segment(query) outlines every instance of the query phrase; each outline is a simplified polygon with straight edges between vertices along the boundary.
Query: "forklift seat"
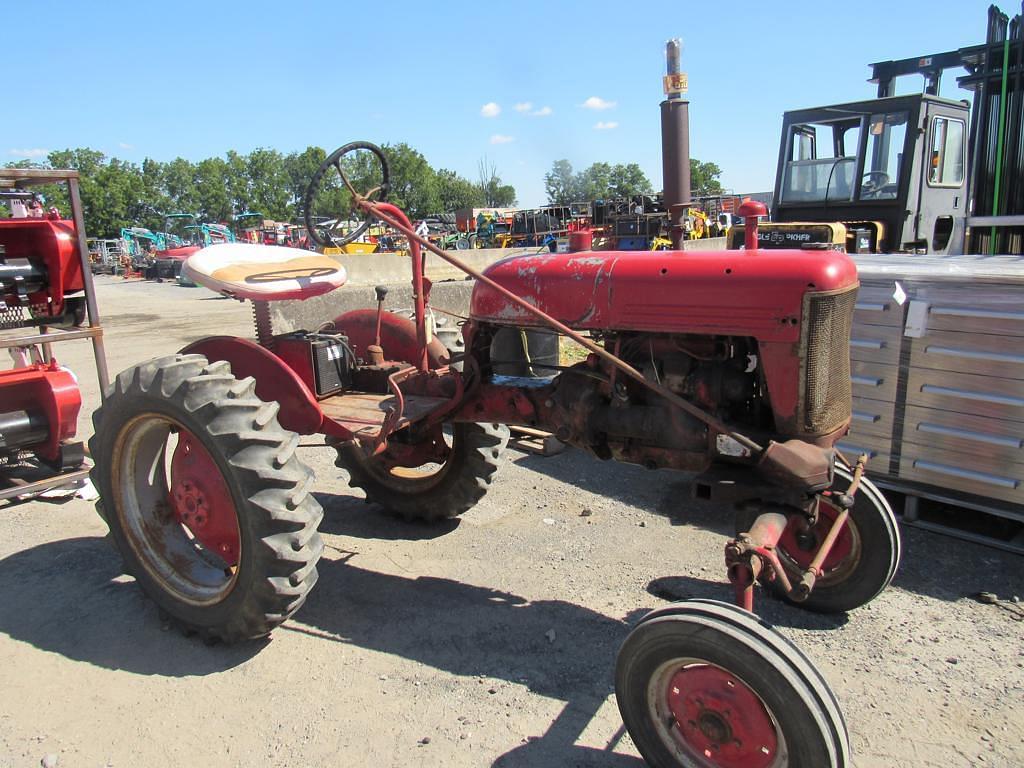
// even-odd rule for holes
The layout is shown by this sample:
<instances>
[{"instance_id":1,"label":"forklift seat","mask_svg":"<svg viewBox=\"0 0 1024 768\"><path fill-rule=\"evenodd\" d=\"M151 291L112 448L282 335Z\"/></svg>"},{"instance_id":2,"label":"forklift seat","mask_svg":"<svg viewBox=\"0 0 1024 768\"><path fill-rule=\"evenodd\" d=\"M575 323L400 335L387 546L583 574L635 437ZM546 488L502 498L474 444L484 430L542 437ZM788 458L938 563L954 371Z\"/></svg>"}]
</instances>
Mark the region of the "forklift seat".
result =
<instances>
[{"instance_id":1,"label":"forklift seat","mask_svg":"<svg viewBox=\"0 0 1024 768\"><path fill-rule=\"evenodd\" d=\"M195 283L232 298L268 301L289 299L302 300L330 292L347 282L347 272L342 264L328 256L296 248L240 243L222 243L203 248L188 258L182 268L182 273Z\"/></svg>"}]
</instances>

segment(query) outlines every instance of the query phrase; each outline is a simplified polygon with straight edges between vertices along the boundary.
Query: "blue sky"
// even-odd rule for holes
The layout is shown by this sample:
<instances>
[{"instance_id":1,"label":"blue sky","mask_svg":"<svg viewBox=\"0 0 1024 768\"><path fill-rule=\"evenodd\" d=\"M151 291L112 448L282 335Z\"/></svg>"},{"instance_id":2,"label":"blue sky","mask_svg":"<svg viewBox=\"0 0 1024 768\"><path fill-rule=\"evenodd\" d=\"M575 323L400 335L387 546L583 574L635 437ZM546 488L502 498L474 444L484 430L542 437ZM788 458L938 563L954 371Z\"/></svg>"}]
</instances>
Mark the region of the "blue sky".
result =
<instances>
[{"instance_id":1,"label":"blue sky","mask_svg":"<svg viewBox=\"0 0 1024 768\"><path fill-rule=\"evenodd\" d=\"M517 189L520 205L544 203L543 175L562 157L580 171L594 162L639 163L658 189L661 182L659 110L666 39L683 38L683 68L689 75L691 155L720 165L724 186L739 192L762 191L773 187L781 115L785 110L874 97L867 64L954 49L984 41L988 0L930 0L831 2L585 2L442 3L302 2L57 2L4 4L5 89L0 127L0 163L82 145L128 161L204 158L266 146L287 153L315 144L329 150L348 141L405 142L423 153L434 168L449 168L475 181L481 158ZM963 99L951 71L944 79L943 94ZM905 78L899 92L921 90L921 78ZM1020 4L1003 2L1004 13L1019 13Z\"/></svg>"}]
</instances>

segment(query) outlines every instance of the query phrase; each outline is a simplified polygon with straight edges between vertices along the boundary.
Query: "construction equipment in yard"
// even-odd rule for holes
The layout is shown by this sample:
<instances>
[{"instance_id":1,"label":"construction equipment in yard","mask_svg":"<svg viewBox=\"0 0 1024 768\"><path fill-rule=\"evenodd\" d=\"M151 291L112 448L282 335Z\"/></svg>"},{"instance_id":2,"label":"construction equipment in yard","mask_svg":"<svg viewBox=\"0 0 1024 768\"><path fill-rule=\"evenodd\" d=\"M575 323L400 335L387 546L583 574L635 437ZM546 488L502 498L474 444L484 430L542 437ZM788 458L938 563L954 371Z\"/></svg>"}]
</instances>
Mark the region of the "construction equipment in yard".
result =
<instances>
[{"instance_id":1,"label":"construction equipment in yard","mask_svg":"<svg viewBox=\"0 0 1024 768\"><path fill-rule=\"evenodd\" d=\"M159 279L178 279L181 272L181 266L186 259L201 248L218 243L230 243L235 241L235 236L229 227L223 224L201 222L194 213L173 213L164 215L165 224L168 234L166 247L157 249L153 255L152 264L147 271L147 277Z\"/></svg>"},{"instance_id":2,"label":"construction equipment in yard","mask_svg":"<svg viewBox=\"0 0 1024 768\"><path fill-rule=\"evenodd\" d=\"M91 338L100 388L107 386L107 371L82 213L76 171L0 168L0 192L6 197L24 195L33 186L66 182L72 211L71 221L58 218L0 218L0 347L9 351L15 367L0 371L0 499L30 495L83 479L87 474L82 443L74 440L81 397L76 376L58 363L52 348L57 342Z\"/></svg>"},{"instance_id":3,"label":"construction equipment in yard","mask_svg":"<svg viewBox=\"0 0 1024 768\"><path fill-rule=\"evenodd\" d=\"M90 269L95 273L117 274L123 271L129 259L123 239L109 239L89 238L87 242L89 253Z\"/></svg>"}]
</instances>

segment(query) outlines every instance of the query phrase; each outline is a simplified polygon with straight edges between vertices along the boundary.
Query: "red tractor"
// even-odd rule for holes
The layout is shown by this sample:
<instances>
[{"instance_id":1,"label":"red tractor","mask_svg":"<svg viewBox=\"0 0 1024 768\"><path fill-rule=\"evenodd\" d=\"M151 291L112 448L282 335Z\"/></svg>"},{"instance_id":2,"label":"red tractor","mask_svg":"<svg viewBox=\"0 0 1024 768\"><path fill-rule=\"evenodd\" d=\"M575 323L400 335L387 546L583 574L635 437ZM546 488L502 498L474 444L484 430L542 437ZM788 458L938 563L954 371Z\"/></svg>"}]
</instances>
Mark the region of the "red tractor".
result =
<instances>
[{"instance_id":1,"label":"red tractor","mask_svg":"<svg viewBox=\"0 0 1024 768\"><path fill-rule=\"evenodd\" d=\"M754 582L759 579L796 604L815 611L846 611L867 603L889 584L900 556L896 520L881 494L863 476L863 460L848 462L832 447L851 422L849 335L858 283L854 263L842 252L755 249L709 252L551 252L502 260L480 274L418 238L401 210L385 202L390 174L382 152L361 141L335 150L316 173L304 201L310 213L324 194L346 199L363 224L340 235L309 224L311 237L328 245L355 238L373 218L409 237L416 311L413 321L378 307L340 314L327 331L273 333L268 301L319 296L345 283L344 267L328 257L285 248L234 244L213 245L190 258L184 269L195 282L254 305L257 341L215 335L121 373L97 413L91 449L103 515L128 568L159 607L188 630L230 643L266 635L298 610L317 579L321 509L310 493L313 476L295 455L300 435L323 434L367 499L407 519L434 520L460 515L480 501L493 481L511 424L541 428L597 457L697 473L700 494L735 500L739 535L726 546L727 569L741 607L701 600L675 603L643 617L623 644L616 666L616 694L626 726L643 757L653 766L849 766L847 730L833 693L802 652L751 613ZM477 278L458 361L433 336L428 321L430 289L421 244ZM534 377L498 376L493 339L505 329L549 328L586 346L590 356L573 366L530 364ZM756 232L758 204L746 209L748 232Z\"/></svg>"}]
</instances>

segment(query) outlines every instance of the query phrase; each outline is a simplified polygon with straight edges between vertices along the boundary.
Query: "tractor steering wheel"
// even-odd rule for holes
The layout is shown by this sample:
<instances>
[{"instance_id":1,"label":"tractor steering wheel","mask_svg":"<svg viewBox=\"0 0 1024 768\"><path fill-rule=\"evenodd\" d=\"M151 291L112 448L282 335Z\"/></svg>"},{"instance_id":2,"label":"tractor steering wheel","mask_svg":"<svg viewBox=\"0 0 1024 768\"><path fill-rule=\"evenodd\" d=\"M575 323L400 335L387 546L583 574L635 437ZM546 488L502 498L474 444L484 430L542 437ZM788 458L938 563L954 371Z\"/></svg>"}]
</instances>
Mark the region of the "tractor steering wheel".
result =
<instances>
[{"instance_id":1,"label":"tractor steering wheel","mask_svg":"<svg viewBox=\"0 0 1024 768\"><path fill-rule=\"evenodd\" d=\"M359 194L374 202L386 202L389 189L390 177L388 162L381 148L371 143L358 141L341 146L329 155L314 173L303 199L304 221L310 237L319 247L339 247L356 239L371 225L371 216L356 205L355 195Z\"/></svg>"},{"instance_id":2,"label":"tractor steering wheel","mask_svg":"<svg viewBox=\"0 0 1024 768\"><path fill-rule=\"evenodd\" d=\"M889 175L885 171L874 170L865 173L862 179L861 186L861 197L876 196L881 192L883 188L891 182Z\"/></svg>"}]
</instances>

